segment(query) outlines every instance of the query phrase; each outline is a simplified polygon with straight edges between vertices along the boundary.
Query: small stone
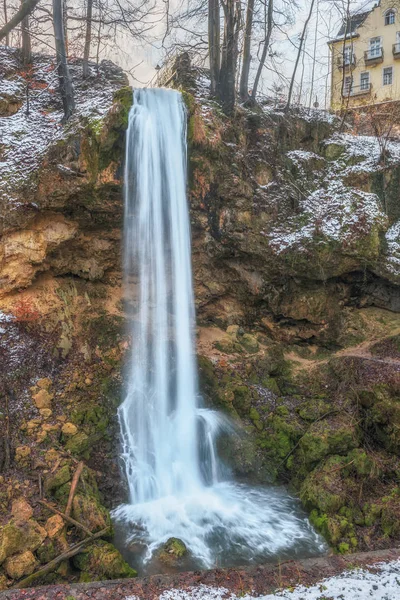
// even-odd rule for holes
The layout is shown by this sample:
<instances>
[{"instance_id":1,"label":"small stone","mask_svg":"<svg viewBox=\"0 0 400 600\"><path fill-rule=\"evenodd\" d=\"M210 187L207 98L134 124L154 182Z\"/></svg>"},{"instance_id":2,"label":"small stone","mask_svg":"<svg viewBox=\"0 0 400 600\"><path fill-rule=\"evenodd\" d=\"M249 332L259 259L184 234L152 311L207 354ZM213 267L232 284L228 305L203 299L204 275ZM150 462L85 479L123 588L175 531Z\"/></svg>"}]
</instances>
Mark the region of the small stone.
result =
<instances>
[{"instance_id":1,"label":"small stone","mask_svg":"<svg viewBox=\"0 0 400 600\"><path fill-rule=\"evenodd\" d=\"M46 479L45 483L45 487L46 491L52 491L60 487L71 480L71 474L69 466L65 465L58 470L54 473L50 474Z\"/></svg>"},{"instance_id":2,"label":"small stone","mask_svg":"<svg viewBox=\"0 0 400 600\"><path fill-rule=\"evenodd\" d=\"M85 380L85 384L88 386L92 385L92 380L90 378L86 378Z\"/></svg>"},{"instance_id":3,"label":"small stone","mask_svg":"<svg viewBox=\"0 0 400 600\"><path fill-rule=\"evenodd\" d=\"M59 515L55 515L51 517L46 521L45 528L50 539L51 538L55 537L63 530L64 526L64 522L63 518Z\"/></svg>"},{"instance_id":4,"label":"small stone","mask_svg":"<svg viewBox=\"0 0 400 600\"><path fill-rule=\"evenodd\" d=\"M253 336L249 334L244 334L240 340L240 342L246 350L250 353L254 353L258 352L259 348L259 345L257 339Z\"/></svg>"},{"instance_id":5,"label":"small stone","mask_svg":"<svg viewBox=\"0 0 400 600\"><path fill-rule=\"evenodd\" d=\"M52 416L52 410L49 408L44 408L39 410L40 414L43 418L45 420L46 420Z\"/></svg>"},{"instance_id":6,"label":"small stone","mask_svg":"<svg viewBox=\"0 0 400 600\"><path fill-rule=\"evenodd\" d=\"M51 401L53 400L54 396L53 394L49 394L48 390L42 389L37 393L38 394L33 395L33 399L37 408L40 409L47 408L51 408Z\"/></svg>"},{"instance_id":7,"label":"small stone","mask_svg":"<svg viewBox=\"0 0 400 600\"><path fill-rule=\"evenodd\" d=\"M19 521L28 521L33 515L33 509L25 499L21 497L17 499L12 502L12 507L11 512L15 519Z\"/></svg>"},{"instance_id":8,"label":"small stone","mask_svg":"<svg viewBox=\"0 0 400 600\"><path fill-rule=\"evenodd\" d=\"M48 450L45 455L45 460L47 464L52 464L56 462L60 459L60 455L58 451L53 448L52 448Z\"/></svg>"},{"instance_id":9,"label":"small stone","mask_svg":"<svg viewBox=\"0 0 400 600\"><path fill-rule=\"evenodd\" d=\"M239 325L229 325L226 331L227 333L232 339L237 340L239 336L239 332L240 328Z\"/></svg>"},{"instance_id":10,"label":"small stone","mask_svg":"<svg viewBox=\"0 0 400 600\"><path fill-rule=\"evenodd\" d=\"M43 429L41 429L36 438L36 443L39 444L43 443L47 438L47 432Z\"/></svg>"},{"instance_id":11,"label":"small stone","mask_svg":"<svg viewBox=\"0 0 400 600\"><path fill-rule=\"evenodd\" d=\"M64 415L59 415L61 416L57 416L56 419L60 422L65 423L67 421L67 417Z\"/></svg>"},{"instance_id":12,"label":"small stone","mask_svg":"<svg viewBox=\"0 0 400 600\"><path fill-rule=\"evenodd\" d=\"M6 576L1 574L0 577L0 591L2 590L6 590L8 586L7 579L7 577Z\"/></svg>"},{"instance_id":13,"label":"small stone","mask_svg":"<svg viewBox=\"0 0 400 600\"><path fill-rule=\"evenodd\" d=\"M42 426L42 430L46 432L51 432L58 431L60 427L60 424L56 423L58 424L45 424Z\"/></svg>"},{"instance_id":14,"label":"small stone","mask_svg":"<svg viewBox=\"0 0 400 600\"><path fill-rule=\"evenodd\" d=\"M20 466L28 466L30 461L31 453L31 448L28 446L20 446L16 448L15 453L15 462Z\"/></svg>"},{"instance_id":15,"label":"small stone","mask_svg":"<svg viewBox=\"0 0 400 600\"><path fill-rule=\"evenodd\" d=\"M26 425L26 429L28 433L30 433L37 429L40 425L41 424L41 420L39 419L31 419Z\"/></svg>"},{"instance_id":16,"label":"small stone","mask_svg":"<svg viewBox=\"0 0 400 600\"><path fill-rule=\"evenodd\" d=\"M63 434L64 435L69 437L72 436L76 435L78 431L78 428L72 423L71 422L67 422L62 426L61 430Z\"/></svg>"},{"instance_id":17,"label":"small stone","mask_svg":"<svg viewBox=\"0 0 400 600\"><path fill-rule=\"evenodd\" d=\"M36 559L31 551L27 551L8 558L5 562L5 569L10 578L16 580L20 579L24 576L32 574L35 569L36 565Z\"/></svg>"},{"instance_id":18,"label":"small stone","mask_svg":"<svg viewBox=\"0 0 400 600\"><path fill-rule=\"evenodd\" d=\"M39 388L47 390L51 386L52 382L53 381L49 378L41 378L43 379L39 379L36 384Z\"/></svg>"}]
</instances>

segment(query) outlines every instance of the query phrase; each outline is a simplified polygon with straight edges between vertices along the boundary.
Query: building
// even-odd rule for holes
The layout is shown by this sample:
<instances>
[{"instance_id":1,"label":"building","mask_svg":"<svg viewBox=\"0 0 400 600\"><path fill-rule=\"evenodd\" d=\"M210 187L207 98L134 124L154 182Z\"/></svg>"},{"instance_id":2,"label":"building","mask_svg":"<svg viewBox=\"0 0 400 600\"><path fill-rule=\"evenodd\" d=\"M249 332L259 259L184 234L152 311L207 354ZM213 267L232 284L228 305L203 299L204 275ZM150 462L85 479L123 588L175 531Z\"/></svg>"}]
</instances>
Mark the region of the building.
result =
<instances>
[{"instance_id":1,"label":"building","mask_svg":"<svg viewBox=\"0 0 400 600\"><path fill-rule=\"evenodd\" d=\"M328 41L331 51L331 109L337 110L345 106L349 108L391 101L400 100L400 0L381 0L369 11L352 15L350 19L343 23L335 39Z\"/></svg>"}]
</instances>

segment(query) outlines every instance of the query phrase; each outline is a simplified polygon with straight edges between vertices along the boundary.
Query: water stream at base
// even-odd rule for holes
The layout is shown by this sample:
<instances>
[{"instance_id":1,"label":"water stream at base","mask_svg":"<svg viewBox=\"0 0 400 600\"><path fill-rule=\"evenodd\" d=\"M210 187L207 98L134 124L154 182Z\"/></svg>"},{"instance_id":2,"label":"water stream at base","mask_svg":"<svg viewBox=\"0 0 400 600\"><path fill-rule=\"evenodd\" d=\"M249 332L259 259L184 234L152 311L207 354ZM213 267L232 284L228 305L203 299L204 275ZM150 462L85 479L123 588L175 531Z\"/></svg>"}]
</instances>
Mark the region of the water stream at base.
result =
<instances>
[{"instance_id":1,"label":"water stream at base","mask_svg":"<svg viewBox=\"0 0 400 600\"><path fill-rule=\"evenodd\" d=\"M126 397L119 410L122 444L122 456L129 488L129 501L113 510L114 520L127 548L140 549L142 566L150 563L156 549L171 537L180 538L189 549L193 567L207 567L257 562L276 556L313 555L325 550L324 543L311 527L296 500L279 488L257 487L235 482L218 457L217 440L220 433L229 434L230 423L221 414L203 407L198 392L193 330L195 321L191 266L190 228L186 194L186 114L181 95L175 91L163 89L135 90L127 135L125 178L124 265L127 292L135 309L131 319L132 344Z\"/></svg>"}]
</instances>

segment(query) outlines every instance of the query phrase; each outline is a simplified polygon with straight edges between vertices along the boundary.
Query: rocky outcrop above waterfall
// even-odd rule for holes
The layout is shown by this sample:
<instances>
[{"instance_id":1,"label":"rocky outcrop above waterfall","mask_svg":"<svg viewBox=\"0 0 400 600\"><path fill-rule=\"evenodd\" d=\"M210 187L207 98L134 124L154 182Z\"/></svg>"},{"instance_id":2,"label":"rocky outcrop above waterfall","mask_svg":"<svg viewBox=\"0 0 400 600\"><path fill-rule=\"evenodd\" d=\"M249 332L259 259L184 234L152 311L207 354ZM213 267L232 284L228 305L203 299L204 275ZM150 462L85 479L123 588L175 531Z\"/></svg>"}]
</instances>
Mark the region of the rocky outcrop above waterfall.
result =
<instances>
[{"instance_id":1,"label":"rocky outcrop above waterfall","mask_svg":"<svg viewBox=\"0 0 400 600\"><path fill-rule=\"evenodd\" d=\"M132 94L123 71L105 60L96 68L92 67L90 79L83 80L81 64L73 61L71 68L74 80L77 111L67 124L61 124L62 108L57 86L56 64L53 58L41 56L34 57L32 68L27 69L20 64L18 50L0 50L0 95L2 108L0 117L2 174L0 178L0 295L28 287L39 273L50 272L56 275L72 274L91 280L101 279L108 270L119 266L119 248L121 225L121 161L124 145L124 135Z\"/></svg>"}]
</instances>

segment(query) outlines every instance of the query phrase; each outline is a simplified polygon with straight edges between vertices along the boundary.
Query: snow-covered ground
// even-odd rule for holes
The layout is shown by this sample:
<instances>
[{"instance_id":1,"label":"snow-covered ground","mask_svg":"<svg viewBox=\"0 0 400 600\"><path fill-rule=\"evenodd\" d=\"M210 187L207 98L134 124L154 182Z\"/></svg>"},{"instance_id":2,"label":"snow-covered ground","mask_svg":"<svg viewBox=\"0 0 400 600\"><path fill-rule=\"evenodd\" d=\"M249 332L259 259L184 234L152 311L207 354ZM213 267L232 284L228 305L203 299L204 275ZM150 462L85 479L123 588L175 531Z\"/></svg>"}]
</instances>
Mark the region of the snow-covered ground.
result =
<instances>
[{"instance_id":1,"label":"snow-covered ground","mask_svg":"<svg viewBox=\"0 0 400 600\"><path fill-rule=\"evenodd\" d=\"M260 600L387 600L400 600L400 560L390 562L375 565L372 572L365 569L359 569L344 572L339 575L325 579L318 583L309 587L301 585L285 590L257 597L250 594L241 593L238 595L230 593L227 589L222 587L218 588L202 585L185 590L174 589L166 591L159 596L157 600L252 600L256 598ZM125 597L125 600L141 600L135 596Z\"/></svg>"}]
</instances>

